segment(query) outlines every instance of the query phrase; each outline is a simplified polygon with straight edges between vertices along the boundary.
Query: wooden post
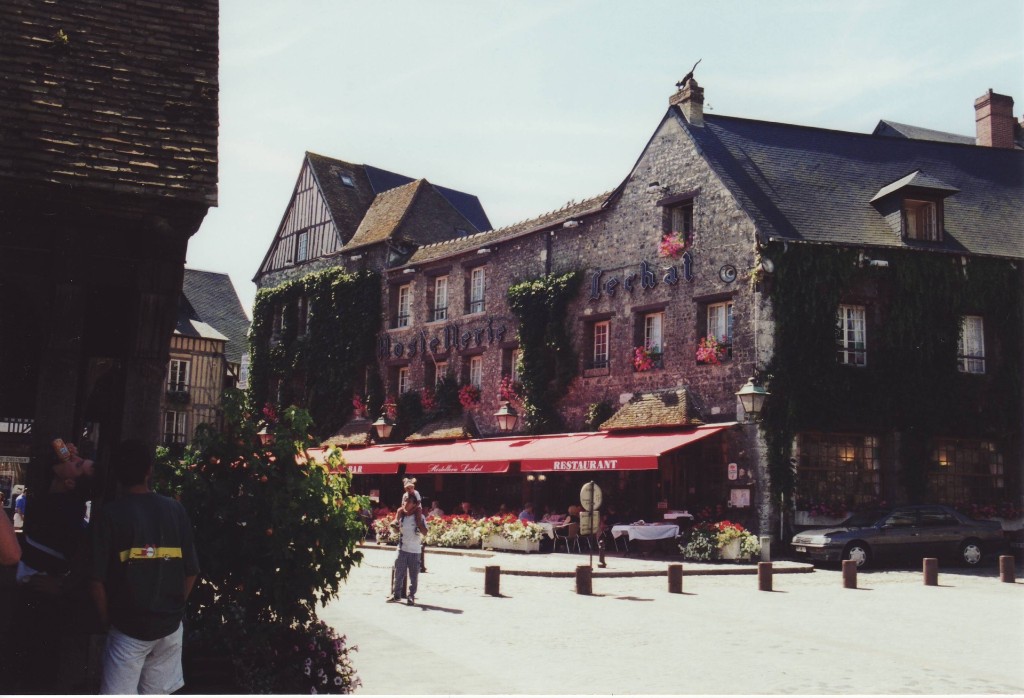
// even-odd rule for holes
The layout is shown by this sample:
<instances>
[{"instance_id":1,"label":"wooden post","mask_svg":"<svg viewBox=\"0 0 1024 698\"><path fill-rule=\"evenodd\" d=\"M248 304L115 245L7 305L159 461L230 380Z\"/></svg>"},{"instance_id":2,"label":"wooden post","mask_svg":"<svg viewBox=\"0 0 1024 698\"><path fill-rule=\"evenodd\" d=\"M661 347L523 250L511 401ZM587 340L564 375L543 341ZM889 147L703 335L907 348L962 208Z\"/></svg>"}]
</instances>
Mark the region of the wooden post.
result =
<instances>
[{"instance_id":1,"label":"wooden post","mask_svg":"<svg viewBox=\"0 0 1024 698\"><path fill-rule=\"evenodd\" d=\"M1015 561L1013 555L1001 555L999 558L1000 581L1007 583L1015 583Z\"/></svg>"},{"instance_id":2,"label":"wooden post","mask_svg":"<svg viewBox=\"0 0 1024 698\"><path fill-rule=\"evenodd\" d=\"M485 566L485 594L493 596L500 596L500 566Z\"/></svg>"},{"instance_id":3,"label":"wooden post","mask_svg":"<svg viewBox=\"0 0 1024 698\"><path fill-rule=\"evenodd\" d=\"M771 562L758 562L758 589L761 591L772 591L773 577L773 568Z\"/></svg>"},{"instance_id":4,"label":"wooden post","mask_svg":"<svg viewBox=\"0 0 1024 698\"><path fill-rule=\"evenodd\" d=\"M682 564L670 564L668 567L668 592L670 593L681 594L683 585L683 568Z\"/></svg>"},{"instance_id":5,"label":"wooden post","mask_svg":"<svg viewBox=\"0 0 1024 698\"><path fill-rule=\"evenodd\" d=\"M842 567L843 587L849 589L857 589L857 563L853 560L842 560Z\"/></svg>"},{"instance_id":6,"label":"wooden post","mask_svg":"<svg viewBox=\"0 0 1024 698\"><path fill-rule=\"evenodd\" d=\"M924 584L928 586L938 586L938 562L937 558L923 558L923 566Z\"/></svg>"},{"instance_id":7,"label":"wooden post","mask_svg":"<svg viewBox=\"0 0 1024 698\"><path fill-rule=\"evenodd\" d=\"M585 565L581 565L576 567L576 593L582 595L592 595L592 570L590 566Z\"/></svg>"}]
</instances>

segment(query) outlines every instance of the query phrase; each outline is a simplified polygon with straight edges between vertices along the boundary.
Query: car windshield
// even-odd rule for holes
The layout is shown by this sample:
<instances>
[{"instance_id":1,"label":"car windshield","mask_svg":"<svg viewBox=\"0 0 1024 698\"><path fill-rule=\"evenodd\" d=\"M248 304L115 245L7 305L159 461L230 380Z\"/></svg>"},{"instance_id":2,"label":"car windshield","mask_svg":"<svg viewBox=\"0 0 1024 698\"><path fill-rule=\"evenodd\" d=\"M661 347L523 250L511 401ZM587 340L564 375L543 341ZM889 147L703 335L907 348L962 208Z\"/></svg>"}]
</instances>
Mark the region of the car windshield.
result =
<instances>
[{"instance_id":1,"label":"car windshield","mask_svg":"<svg viewBox=\"0 0 1024 698\"><path fill-rule=\"evenodd\" d=\"M848 527L862 527L871 526L884 516L887 512L876 510L871 511L857 512L844 521L842 525Z\"/></svg>"}]
</instances>

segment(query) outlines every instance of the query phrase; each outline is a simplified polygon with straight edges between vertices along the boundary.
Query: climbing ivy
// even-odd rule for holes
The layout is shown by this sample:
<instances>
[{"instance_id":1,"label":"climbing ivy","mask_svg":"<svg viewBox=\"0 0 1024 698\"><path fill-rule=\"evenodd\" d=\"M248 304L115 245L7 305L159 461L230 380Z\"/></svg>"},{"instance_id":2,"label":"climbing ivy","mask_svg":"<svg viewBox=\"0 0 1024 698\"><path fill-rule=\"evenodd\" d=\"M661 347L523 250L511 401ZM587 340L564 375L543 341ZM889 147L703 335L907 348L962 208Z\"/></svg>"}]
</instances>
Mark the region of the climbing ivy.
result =
<instances>
[{"instance_id":1,"label":"climbing ivy","mask_svg":"<svg viewBox=\"0 0 1024 698\"><path fill-rule=\"evenodd\" d=\"M1021 382L1022 311L1017 272L1009 261L974 257L963 264L960 257L905 250L887 251L888 268L861 267L855 250L773 243L760 252L773 260L776 270L768 285L776 322L774 355L765 372L770 391L762 416L773 488L790 498L796 481L790 459L793 437L799 431L830 430L840 423L862 431L900 431L901 482L910 500L924 499L927 480L928 444L934 435L984 435L1007 443L1020 428L1022 411L1019 390ZM856 368L839 364L836 357L837 313L841 301L868 305L868 366ZM957 371L957 349L961 318L969 313L984 316L986 335L995 341L986 346L986 373L980 376Z\"/></svg>"},{"instance_id":2,"label":"climbing ivy","mask_svg":"<svg viewBox=\"0 0 1024 698\"><path fill-rule=\"evenodd\" d=\"M553 274L514 285L508 291L509 307L518 319L518 337L521 354L522 369L520 378L523 388L525 419L529 433L553 433L561 430L563 426L557 407L578 372L578 361L569 336L566 318L567 307L576 294L583 274L574 271L559 275Z\"/></svg>"},{"instance_id":3,"label":"climbing ivy","mask_svg":"<svg viewBox=\"0 0 1024 698\"><path fill-rule=\"evenodd\" d=\"M374 364L375 337L381 322L379 276L372 272L349 273L339 268L330 268L272 288L259 290L255 301L251 337L250 391L253 404L259 405L274 401L269 393L272 378L281 378L281 406L296 404L306 406L322 437L337 430L350 415L353 386L366 367ZM299 334L299 299L305 297L307 310L307 332ZM274 316L279 308L283 313L282 328L274 337Z\"/></svg>"}]
</instances>

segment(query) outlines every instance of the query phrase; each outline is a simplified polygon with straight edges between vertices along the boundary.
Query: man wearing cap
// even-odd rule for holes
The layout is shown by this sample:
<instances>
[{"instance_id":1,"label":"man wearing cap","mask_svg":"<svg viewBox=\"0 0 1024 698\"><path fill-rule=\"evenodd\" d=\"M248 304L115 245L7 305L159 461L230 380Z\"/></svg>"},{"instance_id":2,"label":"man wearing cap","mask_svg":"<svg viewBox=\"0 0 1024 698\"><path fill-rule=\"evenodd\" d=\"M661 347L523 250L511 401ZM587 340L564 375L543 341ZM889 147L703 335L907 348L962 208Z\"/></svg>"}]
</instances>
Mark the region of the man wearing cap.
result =
<instances>
[{"instance_id":1,"label":"man wearing cap","mask_svg":"<svg viewBox=\"0 0 1024 698\"><path fill-rule=\"evenodd\" d=\"M416 499L418 495L414 491L403 499L403 504L396 515L396 522L400 530L392 594L387 600L391 604L399 601L406 584L408 574L409 586L407 601L408 605L414 605L418 582L423 537L428 531ZM406 487L415 485L414 481Z\"/></svg>"}]
</instances>

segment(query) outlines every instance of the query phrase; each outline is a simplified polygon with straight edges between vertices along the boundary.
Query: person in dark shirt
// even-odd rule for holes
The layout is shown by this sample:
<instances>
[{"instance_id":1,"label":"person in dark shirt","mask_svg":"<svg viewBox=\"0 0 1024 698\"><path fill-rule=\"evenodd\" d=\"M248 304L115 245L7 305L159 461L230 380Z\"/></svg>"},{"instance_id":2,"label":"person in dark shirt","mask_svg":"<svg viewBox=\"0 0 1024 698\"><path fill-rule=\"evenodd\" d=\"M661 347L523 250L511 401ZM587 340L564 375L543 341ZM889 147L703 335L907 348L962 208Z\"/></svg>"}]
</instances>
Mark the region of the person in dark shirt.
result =
<instances>
[{"instance_id":1,"label":"person in dark shirt","mask_svg":"<svg viewBox=\"0 0 1024 698\"><path fill-rule=\"evenodd\" d=\"M102 625L109 625L107 641L103 652L101 694L159 693L168 695L184 686L181 658L185 604L199 571L191 524L183 506L179 502L151 491L148 483L153 471L154 450L137 439L121 442L112 457L112 469L122 489L122 496L102 508L93 524L93 558L91 591Z\"/></svg>"}]
</instances>

